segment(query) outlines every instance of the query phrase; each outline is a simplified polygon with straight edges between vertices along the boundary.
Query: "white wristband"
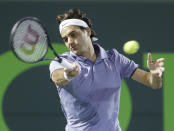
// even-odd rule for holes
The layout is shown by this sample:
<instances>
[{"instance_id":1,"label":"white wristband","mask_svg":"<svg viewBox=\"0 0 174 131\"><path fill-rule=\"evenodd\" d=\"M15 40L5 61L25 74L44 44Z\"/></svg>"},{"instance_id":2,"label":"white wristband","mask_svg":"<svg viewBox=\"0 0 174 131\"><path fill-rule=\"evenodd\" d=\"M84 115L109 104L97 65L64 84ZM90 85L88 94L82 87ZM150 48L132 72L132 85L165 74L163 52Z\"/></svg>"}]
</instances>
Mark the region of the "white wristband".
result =
<instances>
[{"instance_id":1,"label":"white wristband","mask_svg":"<svg viewBox=\"0 0 174 131\"><path fill-rule=\"evenodd\" d=\"M70 78L68 77L66 72L64 70L64 78L69 81L70 81L74 78Z\"/></svg>"}]
</instances>

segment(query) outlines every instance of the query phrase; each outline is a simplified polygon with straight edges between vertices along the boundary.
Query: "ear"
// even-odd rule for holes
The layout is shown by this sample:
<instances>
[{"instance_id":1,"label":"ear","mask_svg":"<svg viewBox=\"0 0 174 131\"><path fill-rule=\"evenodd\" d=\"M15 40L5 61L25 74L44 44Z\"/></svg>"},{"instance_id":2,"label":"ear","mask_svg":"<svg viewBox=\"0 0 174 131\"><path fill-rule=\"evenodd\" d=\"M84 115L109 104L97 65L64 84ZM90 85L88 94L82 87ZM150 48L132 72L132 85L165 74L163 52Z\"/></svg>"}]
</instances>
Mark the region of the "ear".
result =
<instances>
[{"instance_id":1,"label":"ear","mask_svg":"<svg viewBox=\"0 0 174 131\"><path fill-rule=\"evenodd\" d=\"M86 29L88 36L91 36L91 30L88 26Z\"/></svg>"}]
</instances>

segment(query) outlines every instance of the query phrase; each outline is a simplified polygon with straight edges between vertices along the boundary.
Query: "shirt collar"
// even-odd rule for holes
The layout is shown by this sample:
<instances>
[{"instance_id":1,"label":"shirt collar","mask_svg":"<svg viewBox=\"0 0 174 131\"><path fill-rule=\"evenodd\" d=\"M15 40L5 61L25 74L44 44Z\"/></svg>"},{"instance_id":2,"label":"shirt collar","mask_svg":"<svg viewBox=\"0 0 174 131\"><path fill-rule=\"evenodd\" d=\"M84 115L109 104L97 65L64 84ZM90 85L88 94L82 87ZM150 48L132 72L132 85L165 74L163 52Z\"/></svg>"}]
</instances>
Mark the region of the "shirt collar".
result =
<instances>
[{"instance_id":1,"label":"shirt collar","mask_svg":"<svg viewBox=\"0 0 174 131\"><path fill-rule=\"evenodd\" d=\"M104 48L103 48L98 44L93 44L94 48L96 53L98 53L98 55L101 59L105 59L109 57L108 56Z\"/></svg>"},{"instance_id":2,"label":"shirt collar","mask_svg":"<svg viewBox=\"0 0 174 131\"><path fill-rule=\"evenodd\" d=\"M108 57L108 56L104 48L102 48L99 44L95 43L96 44L93 44L95 52L98 53L98 57L101 59L107 59ZM70 55L75 58L82 59L84 60L88 58L85 58L81 56L79 56L75 54L71 51L70 50Z\"/></svg>"}]
</instances>

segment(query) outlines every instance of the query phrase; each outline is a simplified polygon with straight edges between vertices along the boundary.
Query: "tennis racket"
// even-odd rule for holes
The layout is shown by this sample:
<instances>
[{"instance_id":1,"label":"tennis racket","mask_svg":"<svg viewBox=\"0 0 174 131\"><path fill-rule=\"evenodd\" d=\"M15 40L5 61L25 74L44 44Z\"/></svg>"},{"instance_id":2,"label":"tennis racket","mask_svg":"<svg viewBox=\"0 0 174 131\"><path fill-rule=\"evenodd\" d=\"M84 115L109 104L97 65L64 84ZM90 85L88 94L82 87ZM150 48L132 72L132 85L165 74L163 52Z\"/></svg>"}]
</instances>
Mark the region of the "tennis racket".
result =
<instances>
[{"instance_id":1,"label":"tennis racket","mask_svg":"<svg viewBox=\"0 0 174 131\"><path fill-rule=\"evenodd\" d=\"M11 48L16 57L20 60L27 63L36 63L45 60L55 60L59 62L63 67L73 69L73 68L72 64L67 61L66 60L61 58L56 52L52 46L47 32L46 29L38 18L34 17L25 17L16 22L11 31L10 38L10 42ZM53 53L57 58L58 59L48 58L45 57L48 50L49 47Z\"/></svg>"}]
</instances>

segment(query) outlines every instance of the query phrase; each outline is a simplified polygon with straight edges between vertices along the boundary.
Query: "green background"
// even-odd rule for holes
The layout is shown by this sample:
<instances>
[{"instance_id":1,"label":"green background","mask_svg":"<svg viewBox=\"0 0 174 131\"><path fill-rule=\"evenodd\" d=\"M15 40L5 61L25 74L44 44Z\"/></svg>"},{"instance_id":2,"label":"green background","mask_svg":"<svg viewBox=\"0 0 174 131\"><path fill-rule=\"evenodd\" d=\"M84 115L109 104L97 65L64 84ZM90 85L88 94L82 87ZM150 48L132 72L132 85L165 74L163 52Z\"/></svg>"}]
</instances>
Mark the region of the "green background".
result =
<instances>
[{"instance_id":1,"label":"green background","mask_svg":"<svg viewBox=\"0 0 174 131\"><path fill-rule=\"evenodd\" d=\"M96 31L99 38L99 44L106 49L116 48L121 53L138 63L140 68L147 70L145 64L147 52L151 52L153 59L160 57L165 57L165 65L166 71L164 74L163 88L158 90L153 90L129 79L125 80L122 87L121 102L120 114L119 119L123 130L132 131L169 131L173 129L172 121L174 117L173 108L173 98L172 94L173 90L172 85L173 61L173 39L174 29L173 25L174 21L173 15L174 9L174 4L170 3L161 3L111 2L89 2L84 2L0 2L0 14L1 18L0 25L1 46L0 51L0 111L0 131L6 131L7 129L14 131L39 131L58 130L63 131L66 123L65 119L62 113L56 88L54 84L50 82L49 77L48 62L42 62L38 64L26 64L19 61L12 54L9 47L9 39L10 31L13 25L17 20L26 16L35 16L41 19L46 26L52 42L55 42L55 47L58 48L58 43L63 43L60 38L56 21L56 15L61 13L70 8L79 8L85 12L92 20L94 30ZM126 55L122 50L123 44L129 40L137 40L140 44L140 49L135 55ZM63 44L59 44L62 52L66 50Z\"/></svg>"}]
</instances>

